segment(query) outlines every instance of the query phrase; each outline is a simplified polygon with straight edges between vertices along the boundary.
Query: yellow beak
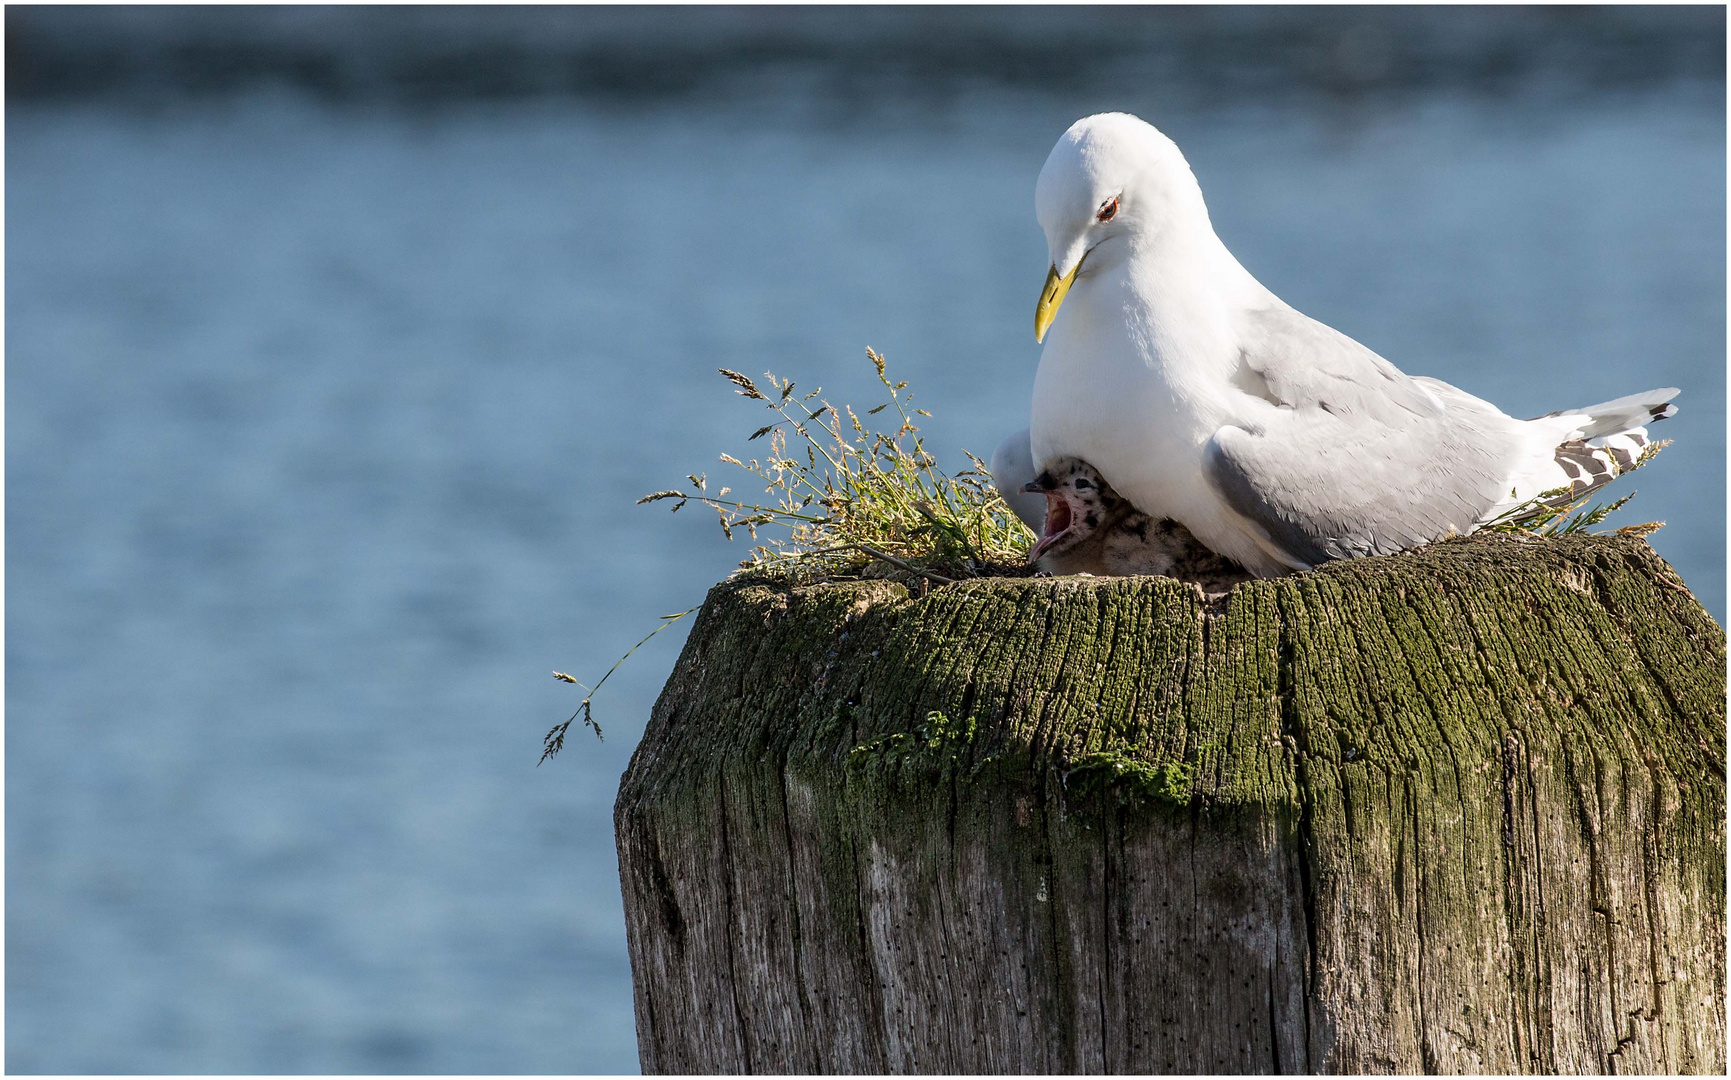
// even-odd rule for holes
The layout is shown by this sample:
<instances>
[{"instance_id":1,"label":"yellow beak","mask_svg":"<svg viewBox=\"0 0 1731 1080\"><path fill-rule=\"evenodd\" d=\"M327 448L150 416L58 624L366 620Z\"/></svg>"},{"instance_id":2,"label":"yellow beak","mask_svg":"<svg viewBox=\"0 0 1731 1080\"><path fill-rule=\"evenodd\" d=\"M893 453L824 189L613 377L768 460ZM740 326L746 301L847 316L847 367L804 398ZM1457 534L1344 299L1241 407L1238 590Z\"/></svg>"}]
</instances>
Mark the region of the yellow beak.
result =
<instances>
[{"instance_id":1,"label":"yellow beak","mask_svg":"<svg viewBox=\"0 0 1731 1080\"><path fill-rule=\"evenodd\" d=\"M1080 266L1080 260L1076 265L1067 276L1060 277L1055 266L1050 268L1036 311L1035 322L1036 342L1043 342L1044 336L1055 317L1075 278Z\"/></svg>"}]
</instances>

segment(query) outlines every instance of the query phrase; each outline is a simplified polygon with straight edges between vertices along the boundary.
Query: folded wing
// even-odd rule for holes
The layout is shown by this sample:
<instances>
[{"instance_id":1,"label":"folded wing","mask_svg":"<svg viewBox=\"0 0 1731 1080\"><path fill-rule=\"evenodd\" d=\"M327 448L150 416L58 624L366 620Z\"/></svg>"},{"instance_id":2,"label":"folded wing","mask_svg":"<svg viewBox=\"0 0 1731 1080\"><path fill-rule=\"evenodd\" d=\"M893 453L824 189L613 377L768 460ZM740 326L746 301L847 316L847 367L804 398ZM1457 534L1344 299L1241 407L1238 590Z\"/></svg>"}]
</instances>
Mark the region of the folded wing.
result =
<instances>
[{"instance_id":1,"label":"folded wing","mask_svg":"<svg viewBox=\"0 0 1731 1080\"><path fill-rule=\"evenodd\" d=\"M1221 427L1204 449L1205 475L1234 510L1260 525L1296 569L1339 558L1389 554L1455 533L1469 533L1499 500L1507 498L1506 482L1533 442L1521 424L1485 402L1437 380L1410 378L1368 348L1282 304L1252 314L1246 330L1236 384L1276 405L1259 424Z\"/></svg>"}]
</instances>

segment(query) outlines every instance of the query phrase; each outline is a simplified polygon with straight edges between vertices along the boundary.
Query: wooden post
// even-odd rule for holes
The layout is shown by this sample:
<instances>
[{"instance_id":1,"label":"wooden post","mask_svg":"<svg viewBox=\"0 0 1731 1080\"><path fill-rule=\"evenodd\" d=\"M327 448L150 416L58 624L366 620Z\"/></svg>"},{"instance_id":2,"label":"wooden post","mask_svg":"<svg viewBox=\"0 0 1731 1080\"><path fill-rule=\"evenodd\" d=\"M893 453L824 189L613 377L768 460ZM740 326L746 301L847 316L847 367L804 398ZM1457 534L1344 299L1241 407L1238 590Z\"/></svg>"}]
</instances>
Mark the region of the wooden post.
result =
<instances>
[{"instance_id":1,"label":"wooden post","mask_svg":"<svg viewBox=\"0 0 1731 1080\"><path fill-rule=\"evenodd\" d=\"M1725 1069L1725 637L1669 567L1637 538L1474 538L1240 587L1220 611L1168 579L988 579L935 588L923 599L886 580L791 586L738 580L712 590L622 783L615 813L642 1066L646 1072L1168 1072L1723 1073Z\"/></svg>"}]
</instances>

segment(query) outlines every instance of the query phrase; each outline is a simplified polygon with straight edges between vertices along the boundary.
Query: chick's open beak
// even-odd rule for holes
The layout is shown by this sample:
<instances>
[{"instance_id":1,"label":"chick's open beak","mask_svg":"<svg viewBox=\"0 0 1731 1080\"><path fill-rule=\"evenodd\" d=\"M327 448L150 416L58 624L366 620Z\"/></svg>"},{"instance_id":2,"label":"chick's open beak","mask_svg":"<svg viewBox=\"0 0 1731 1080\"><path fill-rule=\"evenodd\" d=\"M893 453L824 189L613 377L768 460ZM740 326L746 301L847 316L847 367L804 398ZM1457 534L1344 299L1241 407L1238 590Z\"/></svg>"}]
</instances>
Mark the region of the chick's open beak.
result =
<instances>
[{"instance_id":1,"label":"chick's open beak","mask_svg":"<svg viewBox=\"0 0 1731 1080\"><path fill-rule=\"evenodd\" d=\"M1081 264L1080 259L1067 275L1060 277L1056 267L1051 266L1036 310L1035 324L1036 342L1043 342L1043 337L1056 315L1076 276Z\"/></svg>"},{"instance_id":2,"label":"chick's open beak","mask_svg":"<svg viewBox=\"0 0 1731 1080\"><path fill-rule=\"evenodd\" d=\"M1074 517L1067 499L1048 473L1043 473L1038 478L1023 485L1019 490L1024 493L1045 495L1047 502L1047 514L1040 538L1027 557L1030 565L1036 564L1044 553L1068 531L1073 523Z\"/></svg>"},{"instance_id":3,"label":"chick's open beak","mask_svg":"<svg viewBox=\"0 0 1731 1080\"><path fill-rule=\"evenodd\" d=\"M1037 564L1046 551L1067 534L1074 522L1074 517L1068 502L1060 493L1048 491L1046 495L1048 502L1046 521L1040 539L1029 553L1027 562L1031 565Z\"/></svg>"}]
</instances>

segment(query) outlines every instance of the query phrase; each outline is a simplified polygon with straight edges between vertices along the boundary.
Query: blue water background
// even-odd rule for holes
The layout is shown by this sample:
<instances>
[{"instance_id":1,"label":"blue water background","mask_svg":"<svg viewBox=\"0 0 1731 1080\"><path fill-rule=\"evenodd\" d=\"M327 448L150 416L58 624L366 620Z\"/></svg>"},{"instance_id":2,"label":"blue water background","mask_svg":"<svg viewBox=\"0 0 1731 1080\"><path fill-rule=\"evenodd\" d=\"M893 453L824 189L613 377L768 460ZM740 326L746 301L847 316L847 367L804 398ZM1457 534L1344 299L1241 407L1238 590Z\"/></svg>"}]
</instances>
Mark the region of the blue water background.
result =
<instances>
[{"instance_id":1,"label":"blue water background","mask_svg":"<svg viewBox=\"0 0 1731 1080\"><path fill-rule=\"evenodd\" d=\"M1367 343L1407 371L1441 377L1523 416L1675 384L1682 412L1656 430L1676 444L1627 485L1641 493L1617 521L1667 520L1652 541L1720 620L1725 616L1725 129L1723 83L1683 80L1580 94L1423 92L1367 100L1158 94L1136 86L1024 87L984 78L928 92L837 93L795 70L714 95L505 97L413 108L258 86L141 107L107 96L41 96L9 104L6 129L7 1059L10 1072L630 1072L638 1066L610 815L616 785L685 631L664 633L619 670L596 704L606 742L575 730L562 757L536 770L540 737L581 695L549 672L593 678L663 614L690 607L745 554L694 507L674 516L632 500L702 470L718 482L762 415L719 380L716 367L790 375L839 403L874 400L864 347L877 347L930 411L929 443L952 468L1024 422L1037 353L1030 321L1048 258L1031 210L1033 180L1054 138L1080 114L1125 107L1160 125L1190 156L1221 235L1248 268L1288 302Z\"/></svg>"}]
</instances>

